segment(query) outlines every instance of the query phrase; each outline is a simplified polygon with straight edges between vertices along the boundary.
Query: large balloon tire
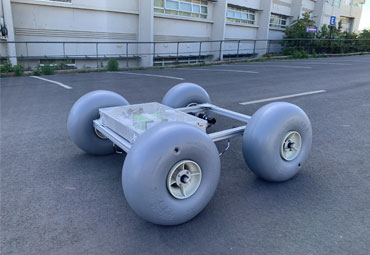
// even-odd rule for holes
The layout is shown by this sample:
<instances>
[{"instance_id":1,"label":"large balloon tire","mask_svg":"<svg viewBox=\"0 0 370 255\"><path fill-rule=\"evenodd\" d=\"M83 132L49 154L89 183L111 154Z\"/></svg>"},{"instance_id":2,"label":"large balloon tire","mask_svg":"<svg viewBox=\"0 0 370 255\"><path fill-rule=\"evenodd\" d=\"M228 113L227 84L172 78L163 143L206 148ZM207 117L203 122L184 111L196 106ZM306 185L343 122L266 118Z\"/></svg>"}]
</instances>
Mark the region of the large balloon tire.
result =
<instances>
[{"instance_id":1,"label":"large balloon tire","mask_svg":"<svg viewBox=\"0 0 370 255\"><path fill-rule=\"evenodd\" d=\"M164 97L161 104L174 108L180 108L198 104L211 103L210 97L209 96L205 89L198 85L193 83L180 83L169 90Z\"/></svg>"},{"instance_id":2,"label":"large balloon tire","mask_svg":"<svg viewBox=\"0 0 370 255\"><path fill-rule=\"evenodd\" d=\"M302 167L309 155L312 143L312 129L310 121L308 117L302 109L295 105L289 103L277 102L263 106L253 115L244 132L243 139L243 156L250 170L259 177L265 180L275 182L285 181L296 175ZM283 152L282 146L286 137L292 133L298 133L300 136L300 149L297 153L294 158L288 160L282 156Z\"/></svg>"},{"instance_id":3,"label":"large balloon tire","mask_svg":"<svg viewBox=\"0 0 370 255\"><path fill-rule=\"evenodd\" d=\"M114 152L113 144L110 140L99 137L93 126L93 120L100 118L99 117L99 109L102 108L127 105L129 104L125 98L118 94L110 91L102 90L96 90L88 93L79 98L72 107L69 114L67 124L68 133L70 138L77 147L89 154L98 155L106 155Z\"/></svg>"},{"instance_id":4,"label":"large balloon tire","mask_svg":"<svg viewBox=\"0 0 370 255\"><path fill-rule=\"evenodd\" d=\"M181 224L193 218L203 210L212 198L216 189L220 175L220 160L218 151L214 143L207 134L195 127L185 123L175 122L168 122L159 124L142 134L133 145L128 154L123 165L122 176L122 183L125 197L128 203L135 213L143 219L154 224L165 225L176 225ZM168 177L173 167L184 160L191 160L197 163L201 169L202 177L199 186L191 196L184 199L178 199L171 194L167 182Z\"/></svg>"}]
</instances>

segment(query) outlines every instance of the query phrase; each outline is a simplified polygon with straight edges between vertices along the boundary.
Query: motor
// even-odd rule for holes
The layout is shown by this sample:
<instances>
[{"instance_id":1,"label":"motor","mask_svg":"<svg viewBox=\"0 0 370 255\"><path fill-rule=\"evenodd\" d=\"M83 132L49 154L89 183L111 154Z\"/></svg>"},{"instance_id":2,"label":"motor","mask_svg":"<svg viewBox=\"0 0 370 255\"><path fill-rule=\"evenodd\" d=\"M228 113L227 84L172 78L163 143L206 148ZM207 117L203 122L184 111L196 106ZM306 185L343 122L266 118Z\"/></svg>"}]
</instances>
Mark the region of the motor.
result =
<instances>
[{"instance_id":1,"label":"motor","mask_svg":"<svg viewBox=\"0 0 370 255\"><path fill-rule=\"evenodd\" d=\"M216 119L214 118L212 118L206 114L202 113L200 113L196 116L198 117L205 120L211 125L217 124L216 123Z\"/></svg>"},{"instance_id":2,"label":"motor","mask_svg":"<svg viewBox=\"0 0 370 255\"><path fill-rule=\"evenodd\" d=\"M214 118L210 118L207 114L203 113L196 113L198 114L191 112L189 114L205 120L208 122L209 126L212 125L214 125L216 123L216 119Z\"/></svg>"}]
</instances>

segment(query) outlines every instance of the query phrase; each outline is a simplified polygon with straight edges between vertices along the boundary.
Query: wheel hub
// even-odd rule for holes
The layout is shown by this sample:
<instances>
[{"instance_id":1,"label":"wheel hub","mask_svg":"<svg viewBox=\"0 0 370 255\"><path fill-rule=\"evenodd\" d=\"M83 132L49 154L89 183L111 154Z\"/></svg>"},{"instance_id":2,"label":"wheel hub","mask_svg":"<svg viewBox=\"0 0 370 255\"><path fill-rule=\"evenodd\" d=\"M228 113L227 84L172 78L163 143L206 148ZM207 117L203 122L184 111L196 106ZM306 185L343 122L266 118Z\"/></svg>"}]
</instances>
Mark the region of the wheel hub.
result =
<instances>
[{"instance_id":1,"label":"wheel hub","mask_svg":"<svg viewBox=\"0 0 370 255\"><path fill-rule=\"evenodd\" d=\"M281 156L284 160L289 161L291 161L295 159L298 155L301 149L302 143L302 139L300 134L296 131L289 131L283 140L282 144L281 145Z\"/></svg>"},{"instance_id":2,"label":"wheel hub","mask_svg":"<svg viewBox=\"0 0 370 255\"><path fill-rule=\"evenodd\" d=\"M199 165L195 162L190 160L182 160L174 165L171 169L168 175L167 180L167 188L171 195L177 199L184 199L188 198L194 194L200 186L202 175L201 169Z\"/></svg>"},{"instance_id":3,"label":"wheel hub","mask_svg":"<svg viewBox=\"0 0 370 255\"><path fill-rule=\"evenodd\" d=\"M94 129L95 133L100 139L107 140L108 138L98 130L95 128Z\"/></svg>"}]
</instances>

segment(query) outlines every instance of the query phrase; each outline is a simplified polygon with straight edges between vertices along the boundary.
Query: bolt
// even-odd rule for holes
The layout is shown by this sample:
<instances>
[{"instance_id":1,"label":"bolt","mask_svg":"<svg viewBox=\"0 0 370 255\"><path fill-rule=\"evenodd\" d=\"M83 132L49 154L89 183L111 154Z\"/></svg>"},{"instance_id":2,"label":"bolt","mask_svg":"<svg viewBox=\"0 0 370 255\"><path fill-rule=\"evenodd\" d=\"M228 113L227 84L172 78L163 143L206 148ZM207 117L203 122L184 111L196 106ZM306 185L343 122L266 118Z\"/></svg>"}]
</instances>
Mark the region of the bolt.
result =
<instances>
[{"instance_id":1,"label":"bolt","mask_svg":"<svg viewBox=\"0 0 370 255\"><path fill-rule=\"evenodd\" d=\"M185 184L189 182L190 179L189 176L185 175L184 174L181 178L181 182L185 183Z\"/></svg>"}]
</instances>

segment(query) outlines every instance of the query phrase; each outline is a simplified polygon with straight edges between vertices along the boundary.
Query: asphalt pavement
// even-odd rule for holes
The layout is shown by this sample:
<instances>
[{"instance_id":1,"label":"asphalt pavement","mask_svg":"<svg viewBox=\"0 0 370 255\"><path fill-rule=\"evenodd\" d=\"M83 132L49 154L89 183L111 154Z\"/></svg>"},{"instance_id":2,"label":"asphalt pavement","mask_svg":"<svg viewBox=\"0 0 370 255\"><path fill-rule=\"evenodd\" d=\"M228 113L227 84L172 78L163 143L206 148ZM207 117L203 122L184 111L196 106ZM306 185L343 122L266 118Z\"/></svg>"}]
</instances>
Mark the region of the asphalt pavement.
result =
<instances>
[{"instance_id":1,"label":"asphalt pavement","mask_svg":"<svg viewBox=\"0 0 370 255\"><path fill-rule=\"evenodd\" d=\"M92 73L43 76L42 79L32 77L0 78L1 90L0 237L0 254L230 254L369 254L370 246L370 55L345 57L244 63L213 66L134 71L114 73ZM124 157L118 154L101 157L87 155L76 147L68 138L66 123L69 111L75 101L85 93L98 89L112 90L124 96L131 104L156 101L160 103L167 90L181 82L192 82L203 86L209 94L213 104L242 113L251 115L263 105L275 101L284 101L296 104L304 110L310 118L313 129L313 146L309 159L297 176L285 183L269 183L257 178L248 168L243 159L241 137L232 139L230 149L221 157L222 173L216 193L207 207L194 219L182 225L171 227L158 226L144 221L135 215L124 198L121 183L121 173ZM220 117L213 131L230 128L241 123ZM225 145L221 142L217 146L221 151Z\"/></svg>"}]
</instances>

